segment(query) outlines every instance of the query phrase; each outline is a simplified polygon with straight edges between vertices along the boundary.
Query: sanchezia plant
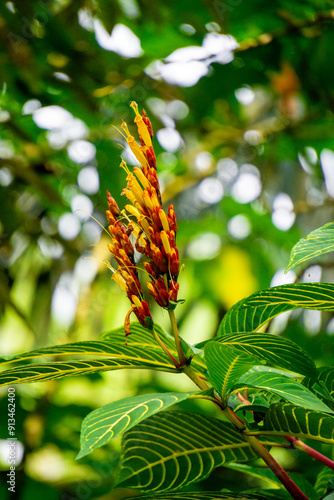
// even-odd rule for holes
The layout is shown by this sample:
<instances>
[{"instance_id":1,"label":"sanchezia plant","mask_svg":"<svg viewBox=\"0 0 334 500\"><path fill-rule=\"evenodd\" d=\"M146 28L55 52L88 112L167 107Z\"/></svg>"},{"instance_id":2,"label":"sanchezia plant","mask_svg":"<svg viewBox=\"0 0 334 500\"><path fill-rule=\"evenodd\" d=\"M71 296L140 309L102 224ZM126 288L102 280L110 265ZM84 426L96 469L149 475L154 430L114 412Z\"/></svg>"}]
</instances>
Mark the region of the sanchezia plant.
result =
<instances>
[{"instance_id":1,"label":"sanchezia plant","mask_svg":"<svg viewBox=\"0 0 334 500\"><path fill-rule=\"evenodd\" d=\"M256 293L236 303L225 315L215 338L193 346L183 341L180 336L174 310L178 303L180 263L176 245L177 223L173 205L163 209L152 139L153 135L151 123L145 112L139 113L137 104L132 102L140 143L136 142L126 123L121 124L127 143L138 162L131 172L123 160L121 164L126 173L125 208L121 210L109 192L107 216L111 241L108 248L117 265L108 264L113 274L112 278L125 292L130 302L130 309L123 327L102 335L99 340L59 345L0 360L2 366L12 363L22 363L0 373L0 385L50 380L67 376L127 368L141 368L183 374L189 377L197 387L193 392L172 392L140 395L114 402L93 411L83 421L81 433L81 450L77 458L83 457L123 433L122 461L116 487L130 488L139 494L138 499L225 499L244 498L258 500L290 497L300 500L324 498L334 465L334 461L305 443L303 439L315 440L321 443L334 444L334 367L317 368L309 354L291 340L263 332L264 326L279 313L298 308L334 311L334 285L330 283L298 283L270 288ZM189 485L207 478L215 468L222 465L241 473L259 477L276 489L236 492L189 492ZM324 465L314 486L304 477L289 476L269 451L274 447L299 449ZM310 237L299 242L293 250L289 268L333 249L333 222L311 233ZM223 419L186 411L167 411L169 407L187 399L207 399L218 407ZM173 337L154 323L150 307L144 296L145 286L157 305L168 311ZM54 355L63 360L40 363L24 364L29 360ZM270 470L243 464L261 458ZM68 356L81 354L89 359L67 360ZM139 321L130 324L131 312Z\"/></svg>"}]
</instances>

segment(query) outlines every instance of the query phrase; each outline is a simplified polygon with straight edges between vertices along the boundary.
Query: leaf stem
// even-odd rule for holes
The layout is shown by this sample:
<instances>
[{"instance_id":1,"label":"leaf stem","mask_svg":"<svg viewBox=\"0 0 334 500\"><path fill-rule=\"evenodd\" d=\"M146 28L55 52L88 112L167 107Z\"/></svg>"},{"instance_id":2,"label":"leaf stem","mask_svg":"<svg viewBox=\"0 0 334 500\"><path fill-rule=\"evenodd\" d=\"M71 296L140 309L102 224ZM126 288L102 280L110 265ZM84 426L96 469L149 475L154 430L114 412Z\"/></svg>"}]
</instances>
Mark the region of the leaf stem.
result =
<instances>
[{"instance_id":1,"label":"leaf stem","mask_svg":"<svg viewBox=\"0 0 334 500\"><path fill-rule=\"evenodd\" d=\"M174 338L177 351L178 352L179 362L181 366L186 366L187 362L183 351L180 339L177 325L174 310L168 310L169 317L171 322L173 336Z\"/></svg>"},{"instance_id":2,"label":"leaf stem","mask_svg":"<svg viewBox=\"0 0 334 500\"><path fill-rule=\"evenodd\" d=\"M298 449L306 453L312 457L312 458L316 459L325 465L333 470L334 470L334 461L328 458L322 454L306 444L298 438L289 436L284 436L291 444L292 448Z\"/></svg>"},{"instance_id":3,"label":"leaf stem","mask_svg":"<svg viewBox=\"0 0 334 500\"><path fill-rule=\"evenodd\" d=\"M170 359L176 368L179 370L181 367L179 363L171 353L162 341L155 330L152 327L152 332L153 336L158 343Z\"/></svg>"}]
</instances>

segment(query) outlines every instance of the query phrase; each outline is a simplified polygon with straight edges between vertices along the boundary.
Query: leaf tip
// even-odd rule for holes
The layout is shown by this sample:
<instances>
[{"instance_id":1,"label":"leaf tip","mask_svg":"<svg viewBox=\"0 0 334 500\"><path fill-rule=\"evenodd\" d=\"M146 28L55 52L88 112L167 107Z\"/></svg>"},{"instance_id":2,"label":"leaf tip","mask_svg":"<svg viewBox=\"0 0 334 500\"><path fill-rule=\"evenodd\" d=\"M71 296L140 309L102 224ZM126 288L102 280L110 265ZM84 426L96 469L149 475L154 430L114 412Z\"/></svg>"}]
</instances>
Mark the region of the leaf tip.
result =
<instances>
[{"instance_id":1,"label":"leaf tip","mask_svg":"<svg viewBox=\"0 0 334 500\"><path fill-rule=\"evenodd\" d=\"M78 460L82 458L88 454L89 454L91 450L87 450L81 449L77 456L76 455L75 460Z\"/></svg>"}]
</instances>

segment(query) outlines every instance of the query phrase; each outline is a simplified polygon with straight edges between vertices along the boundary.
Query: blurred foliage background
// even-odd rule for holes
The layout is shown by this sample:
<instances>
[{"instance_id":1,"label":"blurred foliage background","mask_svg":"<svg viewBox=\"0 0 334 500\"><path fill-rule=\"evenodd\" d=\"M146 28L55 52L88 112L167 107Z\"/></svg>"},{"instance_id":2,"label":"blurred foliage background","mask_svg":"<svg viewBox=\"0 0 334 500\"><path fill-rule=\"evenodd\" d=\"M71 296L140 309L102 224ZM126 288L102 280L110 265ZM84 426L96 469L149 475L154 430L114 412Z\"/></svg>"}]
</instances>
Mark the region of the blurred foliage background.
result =
<instances>
[{"instance_id":1,"label":"blurred foliage background","mask_svg":"<svg viewBox=\"0 0 334 500\"><path fill-rule=\"evenodd\" d=\"M261 288L296 281L333 281L332 256L306 269L284 275L291 247L311 230L333 220L334 172L333 110L334 106L334 0L307 0L266 2L262 0L156 0L4 0L0 7L0 215L0 239L1 355L8 355L38 347L78 340L96 339L101 332L120 326L130 305L106 269L108 235L104 232L107 188L123 208L125 201L121 194L126 174L119 168L120 156L134 164L118 128L122 119L130 123L133 118L129 103L132 99L147 110L156 133L155 147L165 203L174 203L179 223L178 243L185 268L181 276L180 297L187 301L176 310L182 336L193 343L213 336L225 311L235 302ZM77 463L81 419L91 410L106 403L135 394L193 387L180 376L123 371L16 387L20 465L17 474L17 498L27 500L36 498L65 499L124 498L125 492L109 493L119 455L119 444L102 448ZM289 337L310 351L318 365L332 364L334 323L329 314L299 310L274 321L269 330ZM204 489L239 488L245 478L225 469L218 469L206 484L197 486ZM1 498L8 498L6 454L7 418L0 422ZM311 464L307 457L285 451L276 456L288 470L302 471ZM215 414L215 410L203 403L187 402L185 407ZM1 389L1 415L7 414L7 388ZM167 316L155 309L155 320L168 329ZM314 465L309 472L310 481L318 469ZM260 485L246 481L244 489Z\"/></svg>"}]
</instances>

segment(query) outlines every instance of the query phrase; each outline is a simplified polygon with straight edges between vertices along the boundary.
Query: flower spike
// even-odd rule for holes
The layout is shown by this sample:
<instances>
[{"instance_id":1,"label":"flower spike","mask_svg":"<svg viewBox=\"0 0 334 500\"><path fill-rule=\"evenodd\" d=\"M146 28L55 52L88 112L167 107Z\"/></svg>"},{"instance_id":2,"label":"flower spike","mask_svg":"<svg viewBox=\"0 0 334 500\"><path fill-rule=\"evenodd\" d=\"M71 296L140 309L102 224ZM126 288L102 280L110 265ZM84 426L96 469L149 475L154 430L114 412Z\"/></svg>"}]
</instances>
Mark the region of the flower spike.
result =
<instances>
[{"instance_id":1,"label":"flower spike","mask_svg":"<svg viewBox=\"0 0 334 500\"><path fill-rule=\"evenodd\" d=\"M152 315L148 304L144 297L143 289L138 277L138 254L135 259L135 251L145 256L146 260L143 265L150 279L147 283L147 290L159 306L169 310L174 309L177 302L179 285L177 281L180 269L179 256L176 244L177 223L173 205L170 205L167 212L161 207L161 195L159 182L156 171L156 159L152 143L153 132L151 123L144 110L140 116L137 103L133 102L129 105L134 109L136 115L134 121L137 126L141 145L136 142L125 122L121 126L125 133L127 142L140 165L133 168L132 173L124 160L120 166L125 170L127 183L122 192L129 202L121 212L112 195L107 191L108 210L106 211L112 241L108 248L118 265L117 271L108 265L113 272L112 278L127 295L131 303L131 308L126 316L124 328L127 336L130 332L130 314L133 312L143 327L153 329Z\"/></svg>"}]
</instances>

